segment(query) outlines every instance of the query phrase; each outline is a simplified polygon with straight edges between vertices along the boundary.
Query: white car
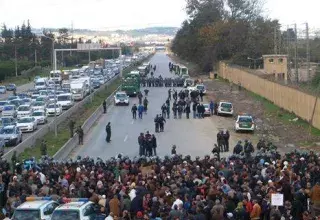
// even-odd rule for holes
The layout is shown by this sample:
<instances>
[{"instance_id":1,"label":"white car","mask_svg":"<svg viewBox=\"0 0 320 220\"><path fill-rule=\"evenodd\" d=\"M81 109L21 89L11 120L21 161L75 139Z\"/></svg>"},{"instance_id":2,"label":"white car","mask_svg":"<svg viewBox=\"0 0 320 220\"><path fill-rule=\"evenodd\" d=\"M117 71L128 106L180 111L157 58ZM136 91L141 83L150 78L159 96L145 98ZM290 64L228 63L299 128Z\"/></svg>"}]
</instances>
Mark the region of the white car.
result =
<instances>
[{"instance_id":1,"label":"white car","mask_svg":"<svg viewBox=\"0 0 320 220\"><path fill-rule=\"evenodd\" d=\"M129 103L129 96L124 92L117 92L114 97L114 101L115 105L127 105L128 107Z\"/></svg>"},{"instance_id":2,"label":"white car","mask_svg":"<svg viewBox=\"0 0 320 220\"><path fill-rule=\"evenodd\" d=\"M233 107L232 103L223 101L221 101L218 103L217 114L218 115L231 115L232 117L234 110L233 112Z\"/></svg>"},{"instance_id":3,"label":"white car","mask_svg":"<svg viewBox=\"0 0 320 220\"><path fill-rule=\"evenodd\" d=\"M31 98L26 98L22 99L24 103L24 105L31 105L33 101L32 100Z\"/></svg>"},{"instance_id":4,"label":"white car","mask_svg":"<svg viewBox=\"0 0 320 220\"><path fill-rule=\"evenodd\" d=\"M31 109L30 105L20 105L17 109L17 117L18 119L23 117L27 117L31 116L32 112L32 107Z\"/></svg>"},{"instance_id":5,"label":"white car","mask_svg":"<svg viewBox=\"0 0 320 220\"><path fill-rule=\"evenodd\" d=\"M255 128L255 126L254 121L252 116L247 114L240 114L242 115L238 115L236 120L234 128L236 132L241 131L249 131L254 132Z\"/></svg>"},{"instance_id":6,"label":"white car","mask_svg":"<svg viewBox=\"0 0 320 220\"><path fill-rule=\"evenodd\" d=\"M46 124L47 122L47 117L46 112L42 110L37 110L39 111L34 111L31 116L32 117L33 117L37 120L37 124Z\"/></svg>"},{"instance_id":7,"label":"white car","mask_svg":"<svg viewBox=\"0 0 320 220\"><path fill-rule=\"evenodd\" d=\"M210 105L208 104L203 104L203 105L205 109L204 116L210 116L211 114L210 109Z\"/></svg>"},{"instance_id":8,"label":"white car","mask_svg":"<svg viewBox=\"0 0 320 220\"><path fill-rule=\"evenodd\" d=\"M46 103L41 101L37 101L33 103L32 107L33 111L41 110L45 110L46 108Z\"/></svg>"},{"instance_id":9,"label":"white car","mask_svg":"<svg viewBox=\"0 0 320 220\"><path fill-rule=\"evenodd\" d=\"M62 106L59 104L52 103L50 104L46 107L46 115L49 116L54 116L56 114L57 116L61 114L62 112Z\"/></svg>"},{"instance_id":10,"label":"white car","mask_svg":"<svg viewBox=\"0 0 320 220\"><path fill-rule=\"evenodd\" d=\"M22 132L32 132L37 129L37 120L33 117L23 117L19 119L18 118L16 125L21 131Z\"/></svg>"},{"instance_id":11,"label":"white car","mask_svg":"<svg viewBox=\"0 0 320 220\"><path fill-rule=\"evenodd\" d=\"M199 91L199 92L202 91L204 95L205 93L206 95L206 87L202 84L197 84L195 87L195 89Z\"/></svg>"}]
</instances>

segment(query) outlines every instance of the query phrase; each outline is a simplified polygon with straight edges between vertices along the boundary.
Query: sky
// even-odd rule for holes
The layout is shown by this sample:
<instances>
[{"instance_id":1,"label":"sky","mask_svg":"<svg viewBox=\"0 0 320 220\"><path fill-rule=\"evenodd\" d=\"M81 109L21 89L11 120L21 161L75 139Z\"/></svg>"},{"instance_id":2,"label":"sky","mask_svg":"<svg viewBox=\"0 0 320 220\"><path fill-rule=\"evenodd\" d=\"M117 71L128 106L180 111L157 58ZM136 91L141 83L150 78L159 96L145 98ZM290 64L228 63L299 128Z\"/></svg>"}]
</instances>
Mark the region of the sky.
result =
<instances>
[{"instance_id":1,"label":"sky","mask_svg":"<svg viewBox=\"0 0 320 220\"><path fill-rule=\"evenodd\" d=\"M0 24L4 23L9 27L14 27L29 19L32 27L37 28L58 28L63 27L70 28L72 22L75 29L97 29L102 30L125 29L141 28L153 26L172 26L179 27L186 17L184 9L185 5L185 0L0 0ZM271 18L279 19L281 24L285 25L290 25L296 22L298 26L308 21L311 28L320 28L320 19L317 19L317 15L320 4L320 0L265 0L265 13Z\"/></svg>"}]
</instances>

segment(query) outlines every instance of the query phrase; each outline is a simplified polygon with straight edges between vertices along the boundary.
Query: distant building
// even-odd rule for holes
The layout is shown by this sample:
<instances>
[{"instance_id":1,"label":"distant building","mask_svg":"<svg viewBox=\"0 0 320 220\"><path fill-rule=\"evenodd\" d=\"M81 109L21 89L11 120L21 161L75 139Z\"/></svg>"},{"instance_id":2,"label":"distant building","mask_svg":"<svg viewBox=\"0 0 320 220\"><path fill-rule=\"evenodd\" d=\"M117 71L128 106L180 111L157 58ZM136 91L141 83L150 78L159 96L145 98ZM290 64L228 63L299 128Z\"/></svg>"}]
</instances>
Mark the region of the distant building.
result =
<instances>
[{"instance_id":1,"label":"distant building","mask_svg":"<svg viewBox=\"0 0 320 220\"><path fill-rule=\"evenodd\" d=\"M264 69L265 74L272 75L274 75L275 79L281 78L285 80L286 82L288 79L288 59L287 55L280 55L275 54L271 55L263 55Z\"/></svg>"}]
</instances>

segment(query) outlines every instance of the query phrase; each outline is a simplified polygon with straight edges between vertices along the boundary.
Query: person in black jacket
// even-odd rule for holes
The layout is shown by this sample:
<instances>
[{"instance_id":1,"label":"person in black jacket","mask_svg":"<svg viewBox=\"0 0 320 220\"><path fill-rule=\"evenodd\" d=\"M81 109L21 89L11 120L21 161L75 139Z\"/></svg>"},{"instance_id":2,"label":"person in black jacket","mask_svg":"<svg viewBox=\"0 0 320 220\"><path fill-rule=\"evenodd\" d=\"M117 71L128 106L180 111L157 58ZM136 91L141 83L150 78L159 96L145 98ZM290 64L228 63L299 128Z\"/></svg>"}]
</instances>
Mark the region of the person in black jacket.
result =
<instances>
[{"instance_id":1,"label":"person in black jacket","mask_svg":"<svg viewBox=\"0 0 320 220\"><path fill-rule=\"evenodd\" d=\"M106 127L106 134L107 132L106 141L109 143L111 140L111 124L109 121Z\"/></svg>"},{"instance_id":2,"label":"person in black jacket","mask_svg":"<svg viewBox=\"0 0 320 220\"><path fill-rule=\"evenodd\" d=\"M142 156L145 154L145 142L144 133L140 133L140 136L138 137L139 151L139 155Z\"/></svg>"},{"instance_id":3,"label":"person in black jacket","mask_svg":"<svg viewBox=\"0 0 320 220\"><path fill-rule=\"evenodd\" d=\"M194 102L192 106L193 114L193 118L196 118L197 116L197 107L198 103L196 102Z\"/></svg>"},{"instance_id":4,"label":"person in black jacket","mask_svg":"<svg viewBox=\"0 0 320 220\"><path fill-rule=\"evenodd\" d=\"M136 119L136 114L138 109L137 108L136 104L135 103L132 107L131 111L132 113L133 119Z\"/></svg>"},{"instance_id":5,"label":"person in black jacket","mask_svg":"<svg viewBox=\"0 0 320 220\"><path fill-rule=\"evenodd\" d=\"M189 119L190 110L190 106L188 103L185 108L186 116L187 119Z\"/></svg>"},{"instance_id":6,"label":"person in black jacket","mask_svg":"<svg viewBox=\"0 0 320 220\"><path fill-rule=\"evenodd\" d=\"M152 140L151 138L152 142L153 155L156 156L157 155L156 150L157 146L157 142L156 138L154 134L152 134Z\"/></svg>"}]
</instances>

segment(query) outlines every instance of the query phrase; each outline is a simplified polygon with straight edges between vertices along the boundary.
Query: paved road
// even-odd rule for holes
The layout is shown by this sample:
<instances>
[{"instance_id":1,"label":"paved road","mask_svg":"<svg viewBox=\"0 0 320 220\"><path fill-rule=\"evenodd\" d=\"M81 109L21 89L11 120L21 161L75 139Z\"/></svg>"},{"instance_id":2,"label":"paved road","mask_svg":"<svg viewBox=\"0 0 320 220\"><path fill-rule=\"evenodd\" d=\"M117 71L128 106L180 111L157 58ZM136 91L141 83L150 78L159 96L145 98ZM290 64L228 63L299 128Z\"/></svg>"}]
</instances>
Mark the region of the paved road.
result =
<instances>
[{"instance_id":1,"label":"paved road","mask_svg":"<svg viewBox=\"0 0 320 220\"><path fill-rule=\"evenodd\" d=\"M133 157L138 155L138 149L137 138L140 132L150 131L150 133L154 133L154 117L160 113L160 108L167 98L167 88L149 88L150 92L148 97L149 103L148 113L141 119L133 120L131 113L131 106L139 100L136 98L130 98L130 106L113 106L109 108L107 114L103 115L85 138L84 145L77 147L69 156L74 159L77 155L83 156L98 157L105 159L115 156L120 153ZM157 150L159 156L164 156L170 154L172 145L177 144L177 152L185 155L189 154L193 157L198 156L203 156L211 152L213 145L216 141L216 134L221 127L217 124L215 124L211 117L203 119L186 119L184 114L184 119L168 119L165 128L165 132L156 134L158 146ZM169 58L163 53L158 53L150 60L151 64L157 64L156 76L160 74L164 77L171 77L172 75L168 70ZM111 122L112 128L112 132L111 143L106 143L105 138L106 138L105 127L108 122ZM232 147L236 143L233 139L230 142Z\"/></svg>"},{"instance_id":2,"label":"paved road","mask_svg":"<svg viewBox=\"0 0 320 220\"><path fill-rule=\"evenodd\" d=\"M30 83L24 84L20 86L17 87L17 93L21 93L34 88L34 83L32 82ZM0 94L0 100L4 100L8 98L9 96L13 95L13 92L11 91L7 91L6 94Z\"/></svg>"}]
</instances>

